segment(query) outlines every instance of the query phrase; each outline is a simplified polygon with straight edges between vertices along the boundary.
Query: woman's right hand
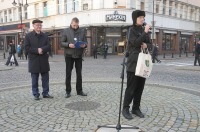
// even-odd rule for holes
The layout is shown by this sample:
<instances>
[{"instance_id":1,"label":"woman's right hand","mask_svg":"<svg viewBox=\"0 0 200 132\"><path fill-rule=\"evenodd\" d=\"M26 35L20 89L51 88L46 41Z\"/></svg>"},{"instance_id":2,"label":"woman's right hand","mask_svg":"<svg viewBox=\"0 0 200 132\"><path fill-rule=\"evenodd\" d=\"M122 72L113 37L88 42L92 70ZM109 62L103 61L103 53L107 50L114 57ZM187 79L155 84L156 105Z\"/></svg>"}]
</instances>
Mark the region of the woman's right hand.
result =
<instances>
[{"instance_id":1,"label":"woman's right hand","mask_svg":"<svg viewBox=\"0 0 200 132\"><path fill-rule=\"evenodd\" d=\"M148 23L145 27L145 31L147 34L150 30L151 27Z\"/></svg>"}]
</instances>

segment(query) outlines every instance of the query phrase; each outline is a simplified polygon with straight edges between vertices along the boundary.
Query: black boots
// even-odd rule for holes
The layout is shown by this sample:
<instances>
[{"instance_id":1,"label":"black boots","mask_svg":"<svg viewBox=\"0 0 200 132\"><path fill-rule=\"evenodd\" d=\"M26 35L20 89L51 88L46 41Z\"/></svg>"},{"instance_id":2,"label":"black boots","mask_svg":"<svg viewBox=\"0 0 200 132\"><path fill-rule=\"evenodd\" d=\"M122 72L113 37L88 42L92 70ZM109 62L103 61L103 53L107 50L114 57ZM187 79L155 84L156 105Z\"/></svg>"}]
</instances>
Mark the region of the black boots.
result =
<instances>
[{"instance_id":1,"label":"black boots","mask_svg":"<svg viewBox=\"0 0 200 132\"><path fill-rule=\"evenodd\" d=\"M138 109L134 110L133 108L132 113L133 114L134 114L139 117L142 118L144 118L144 113L143 115L140 109Z\"/></svg>"},{"instance_id":2,"label":"black boots","mask_svg":"<svg viewBox=\"0 0 200 132\"><path fill-rule=\"evenodd\" d=\"M129 113L129 109L130 108L127 107L123 108L122 113L122 114L125 118L130 120L133 119L133 118L130 112Z\"/></svg>"}]
</instances>

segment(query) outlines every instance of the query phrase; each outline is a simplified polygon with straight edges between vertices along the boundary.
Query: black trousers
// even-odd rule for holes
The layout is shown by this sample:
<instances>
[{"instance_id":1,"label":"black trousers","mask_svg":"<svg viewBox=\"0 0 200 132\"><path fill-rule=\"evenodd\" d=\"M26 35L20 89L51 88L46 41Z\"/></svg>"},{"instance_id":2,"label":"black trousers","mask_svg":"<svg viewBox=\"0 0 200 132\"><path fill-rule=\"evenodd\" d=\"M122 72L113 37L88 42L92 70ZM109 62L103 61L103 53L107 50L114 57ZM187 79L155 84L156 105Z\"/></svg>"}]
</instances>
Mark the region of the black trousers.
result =
<instances>
[{"instance_id":1,"label":"black trousers","mask_svg":"<svg viewBox=\"0 0 200 132\"><path fill-rule=\"evenodd\" d=\"M197 60L200 67L200 59L199 54L195 54L194 66L195 64L196 66Z\"/></svg>"},{"instance_id":2,"label":"black trousers","mask_svg":"<svg viewBox=\"0 0 200 132\"><path fill-rule=\"evenodd\" d=\"M93 52L94 58L95 59L97 59L97 52Z\"/></svg>"},{"instance_id":3,"label":"black trousers","mask_svg":"<svg viewBox=\"0 0 200 132\"><path fill-rule=\"evenodd\" d=\"M83 92L82 91L82 58L75 58L69 57L65 57L66 67L66 82L65 80L66 86L66 93L70 93L71 91L71 76L74 63L75 63L76 75L76 89L77 93Z\"/></svg>"},{"instance_id":4,"label":"black trousers","mask_svg":"<svg viewBox=\"0 0 200 132\"><path fill-rule=\"evenodd\" d=\"M124 108L128 107L129 108L132 101L133 101L133 105L132 109L135 110L139 109L141 100L141 98L143 91L146 79L141 77L135 76L135 73L133 72L127 72L127 87L125 91L125 93L123 107Z\"/></svg>"}]
</instances>

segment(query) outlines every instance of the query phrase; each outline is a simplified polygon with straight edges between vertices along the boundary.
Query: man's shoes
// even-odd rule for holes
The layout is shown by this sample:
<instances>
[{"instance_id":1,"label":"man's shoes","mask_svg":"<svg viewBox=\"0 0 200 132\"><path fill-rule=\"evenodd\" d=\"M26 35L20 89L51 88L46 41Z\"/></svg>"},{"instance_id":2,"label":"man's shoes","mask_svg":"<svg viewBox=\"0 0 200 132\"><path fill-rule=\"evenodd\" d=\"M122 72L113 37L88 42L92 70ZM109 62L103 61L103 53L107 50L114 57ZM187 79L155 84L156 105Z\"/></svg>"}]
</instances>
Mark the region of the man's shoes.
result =
<instances>
[{"instance_id":1,"label":"man's shoes","mask_svg":"<svg viewBox=\"0 0 200 132\"><path fill-rule=\"evenodd\" d=\"M65 98L67 98L71 97L71 94L70 93L66 93L65 96Z\"/></svg>"},{"instance_id":2,"label":"man's shoes","mask_svg":"<svg viewBox=\"0 0 200 132\"><path fill-rule=\"evenodd\" d=\"M48 94L47 95L43 95L43 98L52 98L54 97Z\"/></svg>"},{"instance_id":3,"label":"man's shoes","mask_svg":"<svg viewBox=\"0 0 200 132\"><path fill-rule=\"evenodd\" d=\"M87 96L88 95L83 92L79 92L81 93L77 93L77 95L83 96Z\"/></svg>"},{"instance_id":4,"label":"man's shoes","mask_svg":"<svg viewBox=\"0 0 200 132\"><path fill-rule=\"evenodd\" d=\"M34 100L40 100L39 96L34 96Z\"/></svg>"},{"instance_id":5,"label":"man's shoes","mask_svg":"<svg viewBox=\"0 0 200 132\"><path fill-rule=\"evenodd\" d=\"M125 118L130 120L133 119L133 118L130 112L129 113L129 108L127 107L128 108L123 108L122 113L122 114Z\"/></svg>"},{"instance_id":6,"label":"man's shoes","mask_svg":"<svg viewBox=\"0 0 200 132\"><path fill-rule=\"evenodd\" d=\"M138 110L132 110L132 114L134 114L139 117L142 118L144 118L144 114L141 114L143 113L139 110L141 109L136 109Z\"/></svg>"}]
</instances>

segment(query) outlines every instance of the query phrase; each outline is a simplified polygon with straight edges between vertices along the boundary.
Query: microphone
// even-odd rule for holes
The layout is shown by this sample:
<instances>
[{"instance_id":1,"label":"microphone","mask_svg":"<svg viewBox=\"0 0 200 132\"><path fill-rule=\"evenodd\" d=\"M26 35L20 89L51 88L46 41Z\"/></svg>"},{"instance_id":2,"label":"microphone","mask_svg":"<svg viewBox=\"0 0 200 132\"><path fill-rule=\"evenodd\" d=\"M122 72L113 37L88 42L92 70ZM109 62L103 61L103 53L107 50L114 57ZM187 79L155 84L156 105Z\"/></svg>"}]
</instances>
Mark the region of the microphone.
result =
<instances>
[{"instance_id":1,"label":"microphone","mask_svg":"<svg viewBox=\"0 0 200 132\"><path fill-rule=\"evenodd\" d=\"M143 25L145 27L147 24L144 20L142 27ZM152 29L150 26L150 31Z\"/></svg>"}]
</instances>

